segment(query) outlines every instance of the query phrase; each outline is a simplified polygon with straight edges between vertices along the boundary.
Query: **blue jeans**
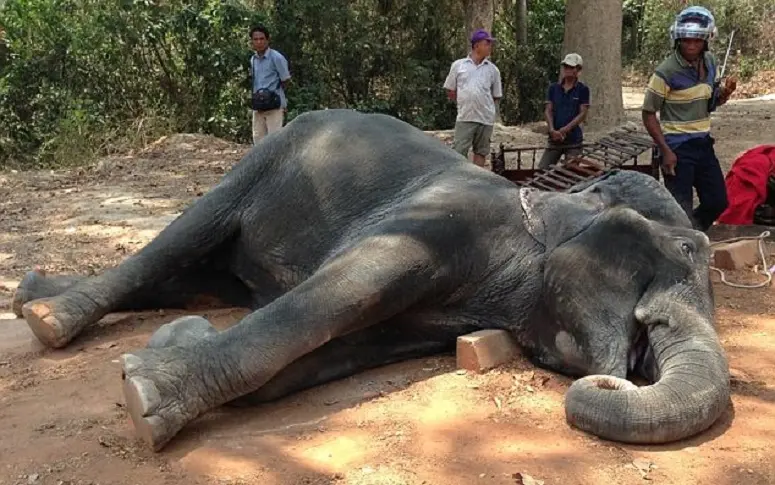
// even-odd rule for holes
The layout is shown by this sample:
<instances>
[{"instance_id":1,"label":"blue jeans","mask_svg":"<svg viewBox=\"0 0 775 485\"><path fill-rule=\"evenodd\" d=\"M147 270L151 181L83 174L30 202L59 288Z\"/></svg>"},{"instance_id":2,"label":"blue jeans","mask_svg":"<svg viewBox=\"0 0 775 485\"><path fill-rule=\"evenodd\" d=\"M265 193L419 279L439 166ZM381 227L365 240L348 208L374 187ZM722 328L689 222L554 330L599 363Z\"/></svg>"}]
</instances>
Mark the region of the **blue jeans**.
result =
<instances>
[{"instance_id":1,"label":"blue jeans","mask_svg":"<svg viewBox=\"0 0 775 485\"><path fill-rule=\"evenodd\" d=\"M666 187L673 195L692 221L696 229L706 232L728 206L728 200L724 176L713 147L714 141L711 136L694 139L685 142L673 149L677 159L674 176L667 175L662 171ZM693 188L696 188L700 204L696 209L692 210L693 204Z\"/></svg>"}]
</instances>

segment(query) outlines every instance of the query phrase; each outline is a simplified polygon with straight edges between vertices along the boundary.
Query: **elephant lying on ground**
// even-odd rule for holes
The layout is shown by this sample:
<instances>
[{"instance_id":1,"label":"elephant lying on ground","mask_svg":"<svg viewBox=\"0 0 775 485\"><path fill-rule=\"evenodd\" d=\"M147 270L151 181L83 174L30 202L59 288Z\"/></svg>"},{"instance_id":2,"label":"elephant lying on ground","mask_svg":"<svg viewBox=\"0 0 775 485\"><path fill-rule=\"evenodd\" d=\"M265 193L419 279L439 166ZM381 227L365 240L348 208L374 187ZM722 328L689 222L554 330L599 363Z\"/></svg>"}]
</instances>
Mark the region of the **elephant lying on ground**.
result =
<instances>
[{"instance_id":1,"label":"elephant lying on ground","mask_svg":"<svg viewBox=\"0 0 775 485\"><path fill-rule=\"evenodd\" d=\"M266 401L383 364L454 349L456 336L485 328L507 329L536 365L578 378L566 393L567 422L603 438L632 443L664 443L697 434L713 424L729 404L728 362L714 330L714 305L708 272L709 240L693 228L684 212L658 181L631 171L617 172L563 194L524 189L467 161L441 142L392 117L342 110L305 113L251 150L222 181L156 236L149 244L115 268L93 277L49 277L30 271L20 286L14 304L43 343L59 348L111 311L181 306L203 297L254 310L235 326L219 332L201 317L183 317L165 325L153 336L148 347L122 356L124 394L137 433L158 451L189 422L220 405ZM642 375L651 385L638 388L626 378Z\"/></svg>"}]
</instances>

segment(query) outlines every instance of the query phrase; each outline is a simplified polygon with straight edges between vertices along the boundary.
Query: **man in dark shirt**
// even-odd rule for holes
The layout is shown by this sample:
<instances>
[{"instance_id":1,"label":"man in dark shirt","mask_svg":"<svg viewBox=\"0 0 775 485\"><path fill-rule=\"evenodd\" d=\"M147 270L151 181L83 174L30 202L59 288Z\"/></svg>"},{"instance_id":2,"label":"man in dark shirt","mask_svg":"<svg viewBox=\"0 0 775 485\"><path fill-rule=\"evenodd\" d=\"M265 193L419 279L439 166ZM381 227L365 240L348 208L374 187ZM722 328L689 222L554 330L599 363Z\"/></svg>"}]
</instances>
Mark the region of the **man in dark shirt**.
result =
<instances>
[{"instance_id":1,"label":"man in dark shirt","mask_svg":"<svg viewBox=\"0 0 775 485\"><path fill-rule=\"evenodd\" d=\"M564 152L568 158L582 154L580 146L583 141L583 133L580 125L586 118L590 102L590 94L589 89L585 84L578 80L578 76L582 69L582 59L580 55L575 53L570 53L562 60L560 81L550 85L547 94L545 113L545 117L549 130L548 146L539 163L538 169L545 169L556 163Z\"/></svg>"}]
</instances>

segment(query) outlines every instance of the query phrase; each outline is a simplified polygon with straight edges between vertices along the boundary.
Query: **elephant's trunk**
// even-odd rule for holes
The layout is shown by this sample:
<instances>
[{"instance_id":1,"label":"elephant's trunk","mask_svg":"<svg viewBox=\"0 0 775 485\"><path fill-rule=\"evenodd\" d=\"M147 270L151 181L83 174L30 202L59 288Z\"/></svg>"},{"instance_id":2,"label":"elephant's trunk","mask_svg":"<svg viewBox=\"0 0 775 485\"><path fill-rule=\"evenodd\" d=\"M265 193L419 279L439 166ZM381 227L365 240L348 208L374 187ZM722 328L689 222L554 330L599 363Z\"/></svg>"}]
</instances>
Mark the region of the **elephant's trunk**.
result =
<instances>
[{"instance_id":1,"label":"elephant's trunk","mask_svg":"<svg viewBox=\"0 0 775 485\"><path fill-rule=\"evenodd\" d=\"M680 304L673 303L669 313L660 311L656 315L643 309L636 311L636 318L648 326L648 338L655 357L659 379L654 384L639 388L628 381L610 376L589 376L573 383L566 396L566 417L569 424L603 438L626 443L657 444L679 440L699 433L710 427L723 413L729 402L730 391L727 359L709 319Z\"/></svg>"}]
</instances>

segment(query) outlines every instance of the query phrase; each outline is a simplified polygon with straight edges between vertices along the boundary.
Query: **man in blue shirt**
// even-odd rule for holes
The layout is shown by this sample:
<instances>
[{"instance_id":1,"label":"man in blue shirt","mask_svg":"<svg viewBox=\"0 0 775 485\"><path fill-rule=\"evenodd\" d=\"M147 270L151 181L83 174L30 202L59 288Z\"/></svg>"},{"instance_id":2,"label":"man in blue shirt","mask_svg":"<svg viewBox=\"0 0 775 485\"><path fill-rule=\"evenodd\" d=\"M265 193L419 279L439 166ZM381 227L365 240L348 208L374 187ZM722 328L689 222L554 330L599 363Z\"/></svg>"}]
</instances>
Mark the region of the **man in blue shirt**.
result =
<instances>
[{"instance_id":1,"label":"man in blue shirt","mask_svg":"<svg viewBox=\"0 0 775 485\"><path fill-rule=\"evenodd\" d=\"M252 45L255 51L250 60L250 70L252 82L252 93L254 97L259 90L266 94L263 103L268 107L264 109L257 109L253 104L252 132L254 145L269 133L279 130L283 125L285 111L287 107L287 99L285 93L290 76L287 60L280 52L269 48L269 32L264 26L258 26L251 29L250 34ZM276 93L275 104L272 104L271 99Z\"/></svg>"},{"instance_id":2,"label":"man in blue shirt","mask_svg":"<svg viewBox=\"0 0 775 485\"><path fill-rule=\"evenodd\" d=\"M590 102L590 92L588 87L577 78L582 69L582 57L574 52L566 55L561 64L561 71L560 82L552 83L548 89L545 110L545 117L549 130L548 146L539 163L538 169L546 169L557 162L564 152L568 158L580 155L583 138L581 124L586 118Z\"/></svg>"}]
</instances>

